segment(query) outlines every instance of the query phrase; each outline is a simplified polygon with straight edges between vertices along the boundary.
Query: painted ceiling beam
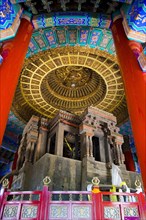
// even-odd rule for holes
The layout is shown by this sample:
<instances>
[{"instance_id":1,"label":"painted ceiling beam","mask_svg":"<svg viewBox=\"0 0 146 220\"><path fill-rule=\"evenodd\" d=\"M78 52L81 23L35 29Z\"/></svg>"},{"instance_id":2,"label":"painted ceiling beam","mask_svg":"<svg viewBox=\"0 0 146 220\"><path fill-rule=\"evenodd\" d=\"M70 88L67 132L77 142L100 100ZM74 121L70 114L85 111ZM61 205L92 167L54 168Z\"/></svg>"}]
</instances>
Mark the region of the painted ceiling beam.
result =
<instances>
[{"instance_id":1,"label":"painted ceiling beam","mask_svg":"<svg viewBox=\"0 0 146 220\"><path fill-rule=\"evenodd\" d=\"M75 45L86 46L92 48L98 48L99 50L103 50L109 53L110 54L115 54L115 50L111 33L111 31L109 30L97 28L83 27L79 27L77 28L75 27L66 26L64 27L47 28L35 31L32 36L29 44L29 48L27 53L27 57L29 57L41 51L44 51L53 48L68 46L77 46Z\"/></svg>"},{"instance_id":2,"label":"painted ceiling beam","mask_svg":"<svg viewBox=\"0 0 146 220\"><path fill-rule=\"evenodd\" d=\"M28 0L10 0L11 3L14 4L26 2Z\"/></svg>"},{"instance_id":3,"label":"painted ceiling beam","mask_svg":"<svg viewBox=\"0 0 146 220\"><path fill-rule=\"evenodd\" d=\"M109 15L101 14L97 14L85 12L53 12L55 13L47 14L41 14L33 17L32 23L33 23L35 29L50 27L57 26L67 26L65 25L74 26L89 26L94 27L105 28L109 29L109 28L111 24L111 16Z\"/></svg>"},{"instance_id":4,"label":"painted ceiling beam","mask_svg":"<svg viewBox=\"0 0 146 220\"><path fill-rule=\"evenodd\" d=\"M77 11L79 12L58 12L38 15L33 17L33 24L36 29L57 26L85 26L96 27L100 28L109 29L111 24L111 16L103 14L92 13ZM146 5L145 0L139 1L135 0L130 6L131 0L119 0L118 2L130 3L123 5L121 10L123 18L124 18L123 25L128 38L136 40L142 42L146 42L146 19L145 15L146 11ZM11 3L7 0L2 0L0 5L1 19L1 42L15 36L20 23L20 18L23 10L20 5L15 3L25 2L25 0L11 0ZM31 1L27 2L26 0L27 5L29 2L31 5ZM100 1L95 1L96 4ZM80 0L80 5L82 2ZM116 0L115 3L116 5ZM2 58L1 61L2 63Z\"/></svg>"},{"instance_id":5,"label":"painted ceiling beam","mask_svg":"<svg viewBox=\"0 0 146 220\"><path fill-rule=\"evenodd\" d=\"M7 174L7 173L11 172L11 168L12 162L11 162L7 164L0 164L0 178Z\"/></svg>"},{"instance_id":6,"label":"painted ceiling beam","mask_svg":"<svg viewBox=\"0 0 146 220\"><path fill-rule=\"evenodd\" d=\"M1 0L0 3L0 22L1 20L0 30L1 34L0 41L1 42L5 40L9 39L15 36L17 32L18 28L20 24L20 18L23 10L19 4L15 5L11 4L8 0Z\"/></svg>"},{"instance_id":7,"label":"painted ceiling beam","mask_svg":"<svg viewBox=\"0 0 146 220\"><path fill-rule=\"evenodd\" d=\"M0 156L0 163L7 164L9 164L10 161L9 160L5 158Z\"/></svg>"},{"instance_id":8,"label":"painted ceiling beam","mask_svg":"<svg viewBox=\"0 0 146 220\"><path fill-rule=\"evenodd\" d=\"M125 32L127 36L130 40L133 40L144 43L146 42L146 1L144 0L134 0L132 4L130 5L123 5L121 9L121 11L123 18L123 25Z\"/></svg>"},{"instance_id":9,"label":"painted ceiling beam","mask_svg":"<svg viewBox=\"0 0 146 220\"><path fill-rule=\"evenodd\" d=\"M124 3L131 4L133 0L112 0L114 1Z\"/></svg>"},{"instance_id":10,"label":"painted ceiling beam","mask_svg":"<svg viewBox=\"0 0 146 220\"><path fill-rule=\"evenodd\" d=\"M5 149L9 148L13 151L11 152L15 151L13 152L17 151L18 145L17 143L8 136L5 136L4 134L2 145L3 147L4 145Z\"/></svg>"},{"instance_id":11,"label":"painted ceiling beam","mask_svg":"<svg viewBox=\"0 0 146 220\"><path fill-rule=\"evenodd\" d=\"M2 145L1 144L0 149L3 150L3 149L9 152L16 153L17 149L15 150L10 148L10 146L7 147Z\"/></svg>"}]
</instances>

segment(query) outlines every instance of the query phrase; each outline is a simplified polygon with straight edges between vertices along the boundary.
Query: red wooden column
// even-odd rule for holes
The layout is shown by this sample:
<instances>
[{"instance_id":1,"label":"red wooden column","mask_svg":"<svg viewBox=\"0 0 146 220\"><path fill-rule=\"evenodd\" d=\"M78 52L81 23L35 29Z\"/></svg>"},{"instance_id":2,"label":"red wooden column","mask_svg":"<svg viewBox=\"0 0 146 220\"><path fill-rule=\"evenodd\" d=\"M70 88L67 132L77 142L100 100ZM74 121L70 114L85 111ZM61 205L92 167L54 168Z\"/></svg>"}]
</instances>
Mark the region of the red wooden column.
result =
<instances>
[{"instance_id":1,"label":"red wooden column","mask_svg":"<svg viewBox=\"0 0 146 220\"><path fill-rule=\"evenodd\" d=\"M122 23L122 19L121 18L115 21L114 21L111 28L115 45L117 55L119 62L120 67L125 89L126 96L128 108L129 113L133 132L138 158L140 165L142 177L144 185L145 191L146 193L146 76L142 71L137 61L137 59L133 50L133 46L130 45L131 41L128 40L125 34Z\"/></svg>"},{"instance_id":2,"label":"red wooden column","mask_svg":"<svg viewBox=\"0 0 146 220\"><path fill-rule=\"evenodd\" d=\"M28 47L33 30L33 27L31 23L27 20L23 18L22 18L20 26L16 35L14 39L4 42L2 46L1 53L4 59L0 67L0 145L1 145L6 125L8 118L8 114L9 114L13 98L18 81L21 70L23 65L24 59L28 49Z\"/></svg>"},{"instance_id":3,"label":"red wooden column","mask_svg":"<svg viewBox=\"0 0 146 220\"><path fill-rule=\"evenodd\" d=\"M132 154L130 146L129 136L125 135L123 136L124 140L124 143L122 145L122 150L125 158L125 162L126 168L128 171L133 171L134 173L136 169L135 168L134 160Z\"/></svg>"},{"instance_id":4,"label":"red wooden column","mask_svg":"<svg viewBox=\"0 0 146 220\"><path fill-rule=\"evenodd\" d=\"M128 150L124 152L125 160L126 169L129 171L131 171L135 172L135 167L134 162L131 151L129 150L128 152Z\"/></svg>"}]
</instances>

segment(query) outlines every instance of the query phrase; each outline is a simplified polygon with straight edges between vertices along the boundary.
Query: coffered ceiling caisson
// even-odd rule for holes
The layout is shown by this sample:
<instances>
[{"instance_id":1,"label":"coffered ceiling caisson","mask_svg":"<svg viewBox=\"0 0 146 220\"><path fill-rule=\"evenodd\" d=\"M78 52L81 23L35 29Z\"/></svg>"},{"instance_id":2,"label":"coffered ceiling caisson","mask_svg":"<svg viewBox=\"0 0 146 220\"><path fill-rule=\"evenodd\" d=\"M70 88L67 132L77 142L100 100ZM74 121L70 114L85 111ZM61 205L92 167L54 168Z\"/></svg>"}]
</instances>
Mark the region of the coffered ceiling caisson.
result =
<instances>
[{"instance_id":1,"label":"coffered ceiling caisson","mask_svg":"<svg viewBox=\"0 0 146 220\"><path fill-rule=\"evenodd\" d=\"M128 116L123 85L119 67L115 56L111 55L104 51L93 48L76 46L75 47L65 46L67 47L51 49L47 51L41 52L25 60L25 62L17 88L13 102L12 110L24 121L26 121L30 118L32 114L44 116L50 118L54 117L59 109L66 110L76 114L81 114L85 108L92 105L109 112L112 112L117 118L119 123L125 120Z\"/></svg>"}]
</instances>

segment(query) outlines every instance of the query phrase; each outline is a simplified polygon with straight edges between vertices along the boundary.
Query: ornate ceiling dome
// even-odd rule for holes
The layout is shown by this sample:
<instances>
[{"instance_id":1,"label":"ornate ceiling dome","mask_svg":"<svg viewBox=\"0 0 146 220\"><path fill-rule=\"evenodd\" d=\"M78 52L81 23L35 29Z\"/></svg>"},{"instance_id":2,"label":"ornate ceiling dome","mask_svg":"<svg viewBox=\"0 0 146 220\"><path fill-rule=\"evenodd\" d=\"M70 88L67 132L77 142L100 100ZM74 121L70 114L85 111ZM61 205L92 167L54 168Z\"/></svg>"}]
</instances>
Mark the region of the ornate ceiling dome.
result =
<instances>
[{"instance_id":1,"label":"ornate ceiling dome","mask_svg":"<svg viewBox=\"0 0 146 220\"><path fill-rule=\"evenodd\" d=\"M17 116L25 121L29 120L32 114L38 115L42 115L49 118L53 118L59 109L66 110L76 114L81 114L85 108L92 105L99 108L112 113L117 117L119 123L125 120L128 116L123 85L122 79L116 57L103 51L94 48L82 47L78 46L74 47L67 46L69 47L51 49L47 51L38 53L30 58L26 59L15 95L13 103L13 110Z\"/></svg>"},{"instance_id":2,"label":"ornate ceiling dome","mask_svg":"<svg viewBox=\"0 0 146 220\"><path fill-rule=\"evenodd\" d=\"M79 113L87 107L95 103L96 105L104 98L105 94L106 85L102 77L96 73L96 72L89 68L80 66L72 65L74 66L69 66L61 67L53 71L46 75L43 80L41 86L41 92L43 99L54 107L58 109L65 109L75 113Z\"/></svg>"}]
</instances>

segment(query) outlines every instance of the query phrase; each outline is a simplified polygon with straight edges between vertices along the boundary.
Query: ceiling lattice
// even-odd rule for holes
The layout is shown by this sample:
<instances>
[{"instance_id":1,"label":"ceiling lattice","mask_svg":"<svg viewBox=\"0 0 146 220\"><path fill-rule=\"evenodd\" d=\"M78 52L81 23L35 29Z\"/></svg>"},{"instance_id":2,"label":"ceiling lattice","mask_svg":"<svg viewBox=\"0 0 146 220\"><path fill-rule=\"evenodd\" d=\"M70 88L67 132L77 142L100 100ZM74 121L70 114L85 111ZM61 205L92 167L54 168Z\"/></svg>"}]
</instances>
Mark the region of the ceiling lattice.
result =
<instances>
[{"instance_id":1,"label":"ceiling lattice","mask_svg":"<svg viewBox=\"0 0 146 220\"><path fill-rule=\"evenodd\" d=\"M59 109L67 110L76 114L81 114L85 108L91 105L95 106L106 111L114 113L114 115L118 117L118 122L125 120L127 116L127 111L124 91L123 84L118 64L116 58L103 51L86 47L68 47L52 49L48 51L42 52L26 60L17 89L13 103L13 109L16 114L26 122L32 114L42 115L49 118L54 117Z\"/></svg>"}]
</instances>

